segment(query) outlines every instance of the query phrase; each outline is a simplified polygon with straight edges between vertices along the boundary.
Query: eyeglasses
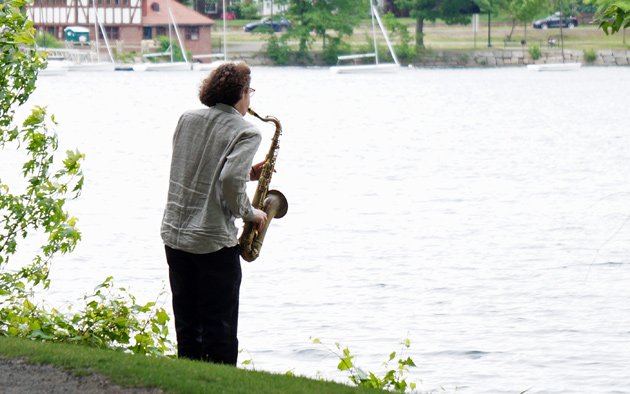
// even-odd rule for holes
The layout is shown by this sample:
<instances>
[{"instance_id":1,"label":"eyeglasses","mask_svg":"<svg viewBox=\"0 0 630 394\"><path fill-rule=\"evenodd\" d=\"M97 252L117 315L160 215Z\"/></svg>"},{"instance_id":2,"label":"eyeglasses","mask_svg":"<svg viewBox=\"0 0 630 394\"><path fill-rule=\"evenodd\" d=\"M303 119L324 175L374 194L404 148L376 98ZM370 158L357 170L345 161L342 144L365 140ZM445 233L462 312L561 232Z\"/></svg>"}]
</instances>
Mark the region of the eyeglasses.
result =
<instances>
[{"instance_id":1,"label":"eyeglasses","mask_svg":"<svg viewBox=\"0 0 630 394\"><path fill-rule=\"evenodd\" d=\"M248 88L248 92L250 97L254 95L255 91L256 90L252 88Z\"/></svg>"}]
</instances>

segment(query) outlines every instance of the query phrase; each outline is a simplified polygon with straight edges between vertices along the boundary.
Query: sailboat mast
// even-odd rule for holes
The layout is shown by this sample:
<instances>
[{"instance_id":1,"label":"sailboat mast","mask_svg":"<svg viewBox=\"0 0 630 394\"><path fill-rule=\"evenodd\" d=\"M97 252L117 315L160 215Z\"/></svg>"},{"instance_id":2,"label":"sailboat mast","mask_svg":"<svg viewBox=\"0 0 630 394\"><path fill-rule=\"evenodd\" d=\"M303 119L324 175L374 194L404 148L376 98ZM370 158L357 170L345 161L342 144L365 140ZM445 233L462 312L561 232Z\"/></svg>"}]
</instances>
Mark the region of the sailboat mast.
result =
<instances>
[{"instance_id":1,"label":"sailboat mast","mask_svg":"<svg viewBox=\"0 0 630 394\"><path fill-rule=\"evenodd\" d=\"M394 61L399 66L399 62L396 55L388 36L387 31L384 26L380 18L377 10L375 6L373 9L373 13L376 18L377 21L382 32L386 42L391 55Z\"/></svg>"},{"instance_id":2,"label":"sailboat mast","mask_svg":"<svg viewBox=\"0 0 630 394\"><path fill-rule=\"evenodd\" d=\"M222 4L223 16L223 53L224 61L228 61L227 52L227 43L226 36L227 38L226 31L226 4L225 0L223 0Z\"/></svg>"},{"instance_id":3,"label":"sailboat mast","mask_svg":"<svg viewBox=\"0 0 630 394\"><path fill-rule=\"evenodd\" d=\"M98 0L92 0L93 11L94 15L94 32L95 36L94 38L95 42L95 46L97 57L97 61L100 62L100 52L98 36L98 29L97 16L96 1Z\"/></svg>"},{"instance_id":4,"label":"sailboat mast","mask_svg":"<svg viewBox=\"0 0 630 394\"><path fill-rule=\"evenodd\" d=\"M170 5L171 4L167 1L167 6L169 15L179 43L181 53L183 58L186 63L188 63L188 61L185 48L180 36ZM173 62L173 47L171 43L171 62ZM170 34L170 30L171 24L169 24L169 32ZM170 35L169 38L170 40Z\"/></svg>"},{"instance_id":5,"label":"sailboat mast","mask_svg":"<svg viewBox=\"0 0 630 394\"><path fill-rule=\"evenodd\" d=\"M173 51L172 32L172 27L170 22L168 26L169 28L169 42L170 58L170 62L173 63L174 61ZM167 5L167 7L169 11L169 17L170 15L170 6Z\"/></svg>"},{"instance_id":6,"label":"sailboat mast","mask_svg":"<svg viewBox=\"0 0 630 394\"><path fill-rule=\"evenodd\" d=\"M370 0L370 9L372 26L373 40L374 45L375 63L377 64L379 63L378 54L378 50L376 33L375 18L375 11L374 6L372 2L372 0Z\"/></svg>"}]
</instances>

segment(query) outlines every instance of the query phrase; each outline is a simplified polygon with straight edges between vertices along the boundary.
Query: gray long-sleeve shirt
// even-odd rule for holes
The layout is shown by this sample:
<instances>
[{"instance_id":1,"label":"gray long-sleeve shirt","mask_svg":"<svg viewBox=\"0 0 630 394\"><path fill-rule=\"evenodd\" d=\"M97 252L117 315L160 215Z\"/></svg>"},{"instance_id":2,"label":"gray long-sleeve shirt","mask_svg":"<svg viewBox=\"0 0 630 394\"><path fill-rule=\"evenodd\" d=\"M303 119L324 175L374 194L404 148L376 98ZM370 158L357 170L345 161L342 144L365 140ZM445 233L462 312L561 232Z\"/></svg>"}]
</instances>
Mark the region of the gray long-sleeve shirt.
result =
<instances>
[{"instance_id":1,"label":"gray long-sleeve shirt","mask_svg":"<svg viewBox=\"0 0 630 394\"><path fill-rule=\"evenodd\" d=\"M222 104L216 106L187 112L181 116L174 135L168 197L161 228L161 235L165 244L172 248L196 254L210 253L226 247L235 246L238 242L235 218L254 219L253 207L246 193L246 185L254 156L261 142L261 135L255 127L245 120L235 108Z\"/></svg>"}]
</instances>

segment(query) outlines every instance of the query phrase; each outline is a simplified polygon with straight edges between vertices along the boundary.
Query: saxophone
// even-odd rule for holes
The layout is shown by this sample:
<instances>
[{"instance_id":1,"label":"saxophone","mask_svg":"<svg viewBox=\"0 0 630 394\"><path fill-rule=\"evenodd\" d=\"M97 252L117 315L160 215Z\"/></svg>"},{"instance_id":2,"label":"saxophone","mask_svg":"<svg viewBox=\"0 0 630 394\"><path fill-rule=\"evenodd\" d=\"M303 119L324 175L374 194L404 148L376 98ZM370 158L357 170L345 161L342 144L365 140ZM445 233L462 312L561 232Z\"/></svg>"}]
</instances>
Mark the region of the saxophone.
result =
<instances>
[{"instance_id":1,"label":"saxophone","mask_svg":"<svg viewBox=\"0 0 630 394\"><path fill-rule=\"evenodd\" d=\"M266 233L272 218L282 218L286 213L288 209L288 203L284 195L280 192L276 190L268 190L272 175L274 171L275 164L279 147L279 138L282 132L281 124L277 118L270 116L263 118L250 108L247 112L264 122L272 122L276 127L271 146L265 159L258 182L257 188L252 199L252 206L267 213L267 220L263 229L259 231L256 228L256 224L252 222L245 222L242 234L239 239L239 243L243 259L249 262L253 261L259 256Z\"/></svg>"}]
</instances>

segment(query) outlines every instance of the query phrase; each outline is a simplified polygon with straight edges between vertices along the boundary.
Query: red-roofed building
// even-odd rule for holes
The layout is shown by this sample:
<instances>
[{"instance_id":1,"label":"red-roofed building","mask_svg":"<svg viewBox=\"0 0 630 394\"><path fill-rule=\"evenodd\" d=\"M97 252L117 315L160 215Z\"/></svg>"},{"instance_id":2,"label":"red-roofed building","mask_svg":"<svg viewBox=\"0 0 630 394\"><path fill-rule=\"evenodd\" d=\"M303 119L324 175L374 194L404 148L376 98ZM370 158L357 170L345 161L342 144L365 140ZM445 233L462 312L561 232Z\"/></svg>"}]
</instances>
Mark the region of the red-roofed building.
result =
<instances>
[{"instance_id":1,"label":"red-roofed building","mask_svg":"<svg viewBox=\"0 0 630 394\"><path fill-rule=\"evenodd\" d=\"M175 23L184 47L194 55L207 54L211 53L211 31L214 21L174 0L99 0L93 5L92 0L37 0L29 9L29 15L37 30L47 31L59 39L63 39L65 28L69 26L81 26L90 30L90 39L94 40L95 21L100 22L111 44L125 49L138 51L152 45L145 45L160 36L168 36L171 19ZM177 42L176 32L172 30L173 41ZM100 30L99 37L103 38Z\"/></svg>"}]
</instances>

